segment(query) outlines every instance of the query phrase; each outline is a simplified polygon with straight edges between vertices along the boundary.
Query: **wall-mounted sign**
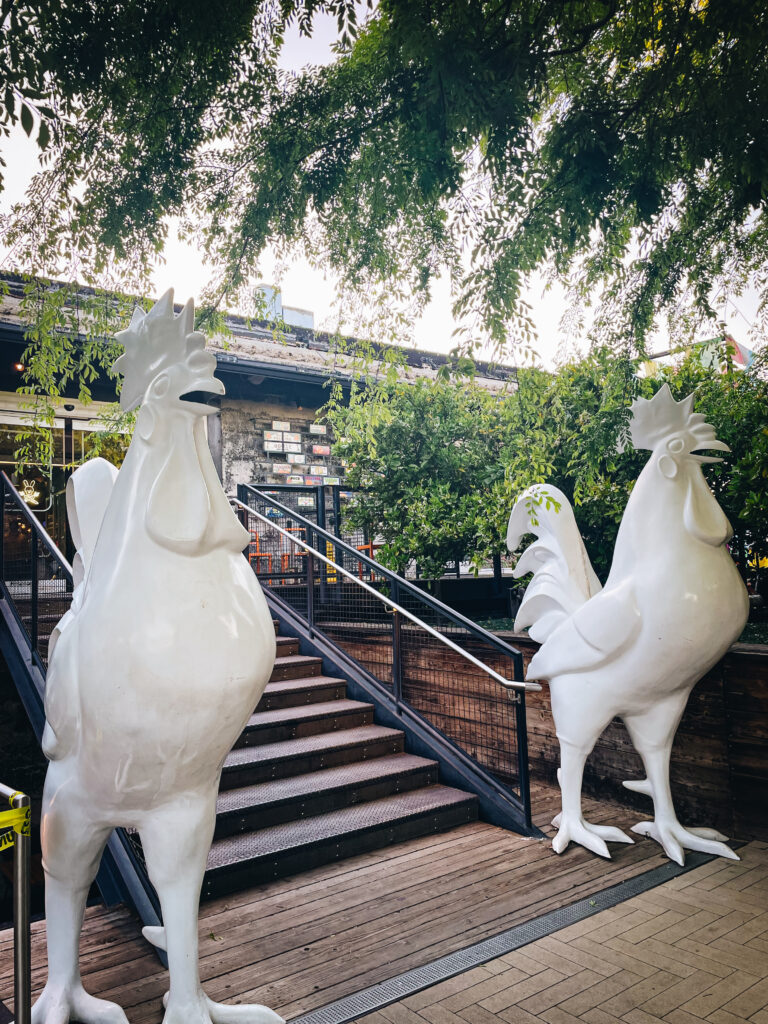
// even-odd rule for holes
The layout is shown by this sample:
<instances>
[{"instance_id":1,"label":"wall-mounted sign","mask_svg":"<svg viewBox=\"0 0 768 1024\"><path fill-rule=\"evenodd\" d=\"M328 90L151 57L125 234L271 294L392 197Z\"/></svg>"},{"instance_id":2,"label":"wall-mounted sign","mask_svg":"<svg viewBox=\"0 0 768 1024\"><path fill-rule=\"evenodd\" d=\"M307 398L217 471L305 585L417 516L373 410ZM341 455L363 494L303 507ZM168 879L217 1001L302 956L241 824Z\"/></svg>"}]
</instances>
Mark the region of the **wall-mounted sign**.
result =
<instances>
[{"instance_id":1,"label":"wall-mounted sign","mask_svg":"<svg viewBox=\"0 0 768 1024\"><path fill-rule=\"evenodd\" d=\"M287 454L288 452L295 453L301 453L301 444L297 443L285 442L283 445L283 449Z\"/></svg>"},{"instance_id":2,"label":"wall-mounted sign","mask_svg":"<svg viewBox=\"0 0 768 1024\"><path fill-rule=\"evenodd\" d=\"M304 481L305 485L310 486L315 486L319 485L324 482L321 476L305 476Z\"/></svg>"},{"instance_id":3,"label":"wall-mounted sign","mask_svg":"<svg viewBox=\"0 0 768 1024\"><path fill-rule=\"evenodd\" d=\"M286 421L272 421L272 431L290 431L290 423Z\"/></svg>"},{"instance_id":4,"label":"wall-mounted sign","mask_svg":"<svg viewBox=\"0 0 768 1024\"><path fill-rule=\"evenodd\" d=\"M330 456L331 450L329 445L313 444L312 447L312 454L318 456Z\"/></svg>"},{"instance_id":5,"label":"wall-mounted sign","mask_svg":"<svg viewBox=\"0 0 768 1024\"><path fill-rule=\"evenodd\" d=\"M264 441L264 448L265 452L270 453L276 453L284 451L284 447L282 442L274 441Z\"/></svg>"},{"instance_id":6,"label":"wall-mounted sign","mask_svg":"<svg viewBox=\"0 0 768 1024\"><path fill-rule=\"evenodd\" d=\"M290 466L286 463L274 463L272 466L272 470L273 474L278 475L286 475L290 473Z\"/></svg>"},{"instance_id":7,"label":"wall-mounted sign","mask_svg":"<svg viewBox=\"0 0 768 1024\"><path fill-rule=\"evenodd\" d=\"M284 433L283 440L286 442L301 442L301 433Z\"/></svg>"},{"instance_id":8,"label":"wall-mounted sign","mask_svg":"<svg viewBox=\"0 0 768 1024\"><path fill-rule=\"evenodd\" d=\"M294 453L292 452L287 454L287 461L292 464L304 464L306 460L306 456L302 453Z\"/></svg>"},{"instance_id":9,"label":"wall-mounted sign","mask_svg":"<svg viewBox=\"0 0 768 1024\"><path fill-rule=\"evenodd\" d=\"M303 485L304 481L304 477L300 475L289 475L286 479L286 483L294 485Z\"/></svg>"},{"instance_id":10,"label":"wall-mounted sign","mask_svg":"<svg viewBox=\"0 0 768 1024\"><path fill-rule=\"evenodd\" d=\"M340 477L334 476L326 476L325 483L330 486L335 485L340 485Z\"/></svg>"},{"instance_id":11,"label":"wall-mounted sign","mask_svg":"<svg viewBox=\"0 0 768 1024\"><path fill-rule=\"evenodd\" d=\"M313 464L309 466L310 472L316 475L324 476L327 475L328 471L327 467L322 464Z\"/></svg>"},{"instance_id":12,"label":"wall-mounted sign","mask_svg":"<svg viewBox=\"0 0 768 1024\"><path fill-rule=\"evenodd\" d=\"M313 423L309 425L309 433L317 435L327 435L327 425L322 424Z\"/></svg>"},{"instance_id":13,"label":"wall-mounted sign","mask_svg":"<svg viewBox=\"0 0 768 1024\"><path fill-rule=\"evenodd\" d=\"M315 504L315 498L310 495L303 495L298 497L297 503L298 507L309 508L313 508Z\"/></svg>"},{"instance_id":14,"label":"wall-mounted sign","mask_svg":"<svg viewBox=\"0 0 768 1024\"><path fill-rule=\"evenodd\" d=\"M20 492L20 496L27 505L31 507L36 507L39 505L41 494L37 487L35 482L29 479L21 481Z\"/></svg>"},{"instance_id":15,"label":"wall-mounted sign","mask_svg":"<svg viewBox=\"0 0 768 1024\"><path fill-rule=\"evenodd\" d=\"M263 437L264 441L277 441L282 442L283 438L283 434L281 431L265 430L263 433Z\"/></svg>"}]
</instances>

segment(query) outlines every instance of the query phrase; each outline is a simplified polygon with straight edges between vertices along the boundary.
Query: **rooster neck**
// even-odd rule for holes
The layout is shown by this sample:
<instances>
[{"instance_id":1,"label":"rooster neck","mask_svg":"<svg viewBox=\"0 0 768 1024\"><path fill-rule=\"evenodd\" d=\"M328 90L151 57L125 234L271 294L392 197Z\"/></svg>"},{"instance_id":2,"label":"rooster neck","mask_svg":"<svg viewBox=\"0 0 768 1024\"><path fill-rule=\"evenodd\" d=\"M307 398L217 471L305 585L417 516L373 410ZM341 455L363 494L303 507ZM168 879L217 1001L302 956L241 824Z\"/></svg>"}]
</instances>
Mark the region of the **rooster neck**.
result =
<instances>
[{"instance_id":1,"label":"rooster neck","mask_svg":"<svg viewBox=\"0 0 768 1024\"><path fill-rule=\"evenodd\" d=\"M657 453L654 453L639 477L630 496L618 531L610 577L619 578L636 571L638 566L659 559L666 563L682 564L690 560L695 549L697 559L708 550L714 555L723 553L725 543L732 533L729 523L708 486L699 465L689 460L681 460L680 470L674 479L666 478L659 470Z\"/></svg>"},{"instance_id":2,"label":"rooster neck","mask_svg":"<svg viewBox=\"0 0 768 1024\"><path fill-rule=\"evenodd\" d=\"M239 554L249 538L234 514L218 479L209 450L203 417L180 410L143 406L134 436L119 474L106 512L93 558L89 582L106 579L116 580L125 573L131 574L136 557L143 551L150 563L176 556L202 557L220 548Z\"/></svg>"}]
</instances>

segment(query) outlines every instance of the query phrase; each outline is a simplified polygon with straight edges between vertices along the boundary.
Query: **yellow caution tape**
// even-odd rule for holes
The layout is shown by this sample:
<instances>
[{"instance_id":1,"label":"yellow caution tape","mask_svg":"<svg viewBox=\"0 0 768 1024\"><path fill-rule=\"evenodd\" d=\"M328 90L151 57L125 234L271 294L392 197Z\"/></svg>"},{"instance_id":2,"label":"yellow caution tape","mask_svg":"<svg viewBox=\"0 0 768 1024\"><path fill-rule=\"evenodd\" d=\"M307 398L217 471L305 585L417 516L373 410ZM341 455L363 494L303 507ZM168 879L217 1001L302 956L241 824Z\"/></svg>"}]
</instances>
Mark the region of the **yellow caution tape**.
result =
<instances>
[{"instance_id":1,"label":"yellow caution tape","mask_svg":"<svg viewBox=\"0 0 768 1024\"><path fill-rule=\"evenodd\" d=\"M30 807L27 806L0 812L0 851L14 844L14 837L16 833L23 835L30 835L31 824Z\"/></svg>"}]
</instances>

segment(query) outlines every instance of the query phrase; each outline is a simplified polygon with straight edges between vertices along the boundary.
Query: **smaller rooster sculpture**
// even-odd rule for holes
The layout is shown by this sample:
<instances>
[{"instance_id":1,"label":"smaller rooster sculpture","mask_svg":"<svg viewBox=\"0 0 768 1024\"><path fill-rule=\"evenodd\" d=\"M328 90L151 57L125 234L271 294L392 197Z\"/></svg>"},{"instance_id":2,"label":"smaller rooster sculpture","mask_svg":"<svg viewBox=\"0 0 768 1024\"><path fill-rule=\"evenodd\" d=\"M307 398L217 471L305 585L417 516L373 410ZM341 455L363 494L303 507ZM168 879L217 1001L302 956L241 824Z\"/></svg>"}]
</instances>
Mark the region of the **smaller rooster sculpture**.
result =
<instances>
[{"instance_id":1,"label":"smaller rooster sculpture","mask_svg":"<svg viewBox=\"0 0 768 1024\"><path fill-rule=\"evenodd\" d=\"M591 565L566 495L553 486L530 487L517 501L510 516L507 545L513 552L528 532L537 537L518 560L515 576L534 573L514 623L542 645L528 667L527 679L549 682L553 715L561 754L560 781L563 808L552 824L559 828L552 845L559 854L573 841L602 856L610 857L605 841L633 842L621 829L588 823L582 816L581 791L585 761L604 729L615 716L622 718L643 761L647 778L623 784L654 799L654 821L636 824L632 831L656 839L670 858L683 865L685 849L739 859L714 829L682 827L675 814L669 780L669 763L674 736L693 686L719 659L744 628L748 613L747 591L726 547L733 530L703 477L702 464L723 461L718 457L694 453L704 450L730 451L700 414L693 413L693 394L676 403L666 383L651 400L639 399L633 403L630 436L635 449L650 449L652 455L635 484L619 529L610 574L602 590Z\"/></svg>"},{"instance_id":2,"label":"smaller rooster sculpture","mask_svg":"<svg viewBox=\"0 0 768 1024\"><path fill-rule=\"evenodd\" d=\"M32 1012L32 1024L128 1024L122 1008L84 992L78 964L78 944L86 898L113 827L133 827L141 838L148 872L161 904L164 927L144 929L147 939L167 950L170 981L163 1024L282 1024L282 1019L266 1007L216 1004L204 995L198 975L198 904L215 822L217 789L223 762L258 702L273 669L276 643L271 615L258 583L242 552L250 537L235 516L218 479L206 440L205 417L214 410L204 398L223 394L223 385L213 375L217 362L194 327L192 301L175 317L171 290L146 315L137 309L127 330L116 336L126 349L115 365L125 378L120 402L125 410L141 406L129 451L119 472L102 459L93 459L74 473L67 486L67 509L75 546L73 603L52 634L45 697L44 751L50 762L45 782L41 834L46 883L48 981Z\"/></svg>"}]
</instances>

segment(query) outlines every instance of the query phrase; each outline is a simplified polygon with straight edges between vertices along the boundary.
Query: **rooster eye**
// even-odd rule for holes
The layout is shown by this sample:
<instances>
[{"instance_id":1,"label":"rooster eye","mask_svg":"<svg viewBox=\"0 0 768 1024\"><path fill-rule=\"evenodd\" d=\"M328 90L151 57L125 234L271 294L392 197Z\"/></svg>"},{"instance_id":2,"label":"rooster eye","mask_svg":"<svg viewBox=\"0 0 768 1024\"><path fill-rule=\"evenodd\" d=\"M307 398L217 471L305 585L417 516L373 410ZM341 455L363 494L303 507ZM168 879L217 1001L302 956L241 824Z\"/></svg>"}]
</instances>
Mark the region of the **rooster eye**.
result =
<instances>
[{"instance_id":1,"label":"rooster eye","mask_svg":"<svg viewBox=\"0 0 768 1024\"><path fill-rule=\"evenodd\" d=\"M682 439L677 437L668 442L667 448L671 453L676 454L680 453L684 447L684 443Z\"/></svg>"}]
</instances>

